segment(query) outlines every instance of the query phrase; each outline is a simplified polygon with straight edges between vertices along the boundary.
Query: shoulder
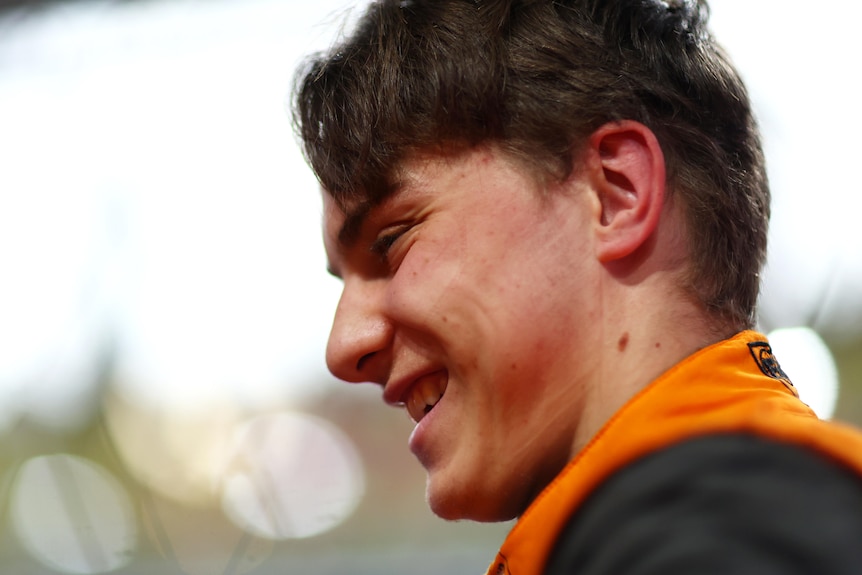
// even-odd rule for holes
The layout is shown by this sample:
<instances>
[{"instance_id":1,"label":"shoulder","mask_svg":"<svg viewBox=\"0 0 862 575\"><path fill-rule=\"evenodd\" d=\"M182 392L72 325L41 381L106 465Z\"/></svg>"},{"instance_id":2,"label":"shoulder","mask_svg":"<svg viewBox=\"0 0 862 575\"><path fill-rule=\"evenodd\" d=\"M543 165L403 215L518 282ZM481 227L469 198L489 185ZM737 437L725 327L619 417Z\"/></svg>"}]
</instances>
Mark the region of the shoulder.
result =
<instances>
[{"instance_id":1,"label":"shoulder","mask_svg":"<svg viewBox=\"0 0 862 575\"><path fill-rule=\"evenodd\" d=\"M857 573L862 565L862 478L823 455L804 448L744 434L710 436L682 442L634 462L615 474L595 491L564 528L545 571L547 575L567 573L643 575L677 573L791 574L814 573L826 575Z\"/></svg>"}]
</instances>

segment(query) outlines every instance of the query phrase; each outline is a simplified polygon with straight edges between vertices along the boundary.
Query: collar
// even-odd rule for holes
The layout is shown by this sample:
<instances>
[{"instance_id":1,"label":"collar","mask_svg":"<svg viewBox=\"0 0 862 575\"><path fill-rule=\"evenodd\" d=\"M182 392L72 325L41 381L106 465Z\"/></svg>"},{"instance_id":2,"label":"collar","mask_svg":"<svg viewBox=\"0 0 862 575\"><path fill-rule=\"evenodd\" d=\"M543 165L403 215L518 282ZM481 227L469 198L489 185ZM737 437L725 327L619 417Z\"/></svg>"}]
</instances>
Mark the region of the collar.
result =
<instances>
[{"instance_id":1,"label":"collar","mask_svg":"<svg viewBox=\"0 0 862 575\"><path fill-rule=\"evenodd\" d=\"M613 473L642 456L678 441L704 434L748 430L761 434L785 425L785 419L818 421L813 412L799 400L797 391L776 360L765 336L753 331L744 331L729 339L714 344L695 353L673 367L638 393L623 406L531 504L512 529L486 574L491 575L540 575L558 534L575 511L596 487ZM777 413L781 421L773 422Z\"/></svg>"}]
</instances>

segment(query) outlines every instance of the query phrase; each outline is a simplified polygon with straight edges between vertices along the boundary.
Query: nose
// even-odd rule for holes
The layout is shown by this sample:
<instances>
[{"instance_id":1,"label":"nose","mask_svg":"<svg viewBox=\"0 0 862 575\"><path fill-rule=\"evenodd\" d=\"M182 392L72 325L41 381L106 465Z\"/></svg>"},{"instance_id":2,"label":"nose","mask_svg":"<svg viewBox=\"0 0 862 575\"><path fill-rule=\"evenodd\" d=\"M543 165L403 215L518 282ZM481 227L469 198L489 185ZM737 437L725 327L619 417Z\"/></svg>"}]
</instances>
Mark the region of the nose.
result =
<instances>
[{"instance_id":1,"label":"nose","mask_svg":"<svg viewBox=\"0 0 862 575\"><path fill-rule=\"evenodd\" d=\"M326 350L326 362L331 373L338 378L350 382L373 382L385 385L389 370L391 351L391 344L394 330L391 321L387 318L383 308L384 288L382 281L366 281L362 279L346 280L336 311Z\"/></svg>"}]
</instances>

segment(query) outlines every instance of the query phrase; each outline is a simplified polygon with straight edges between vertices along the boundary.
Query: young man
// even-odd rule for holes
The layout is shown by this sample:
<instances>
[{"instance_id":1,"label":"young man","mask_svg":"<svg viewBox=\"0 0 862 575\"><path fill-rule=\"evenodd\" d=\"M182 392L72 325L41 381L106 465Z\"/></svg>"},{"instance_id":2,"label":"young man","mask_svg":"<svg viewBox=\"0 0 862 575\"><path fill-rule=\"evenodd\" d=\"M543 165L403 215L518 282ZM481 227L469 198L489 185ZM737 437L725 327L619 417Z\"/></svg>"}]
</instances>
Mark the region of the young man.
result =
<instances>
[{"instance_id":1,"label":"young man","mask_svg":"<svg viewBox=\"0 0 862 575\"><path fill-rule=\"evenodd\" d=\"M417 423L408 445L427 471L428 504L441 518L485 521L520 518L488 572L521 575L544 573L856 573L862 563L862 440L854 430L820 422L799 399L762 335L752 331L761 268L765 257L769 196L759 139L743 84L707 30L704 2L641 0L382 0L371 5L351 36L311 62L298 76L294 113L306 154L324 189L324 237L331 272L345 282L327 349L328 367L342 380L380 384L387 403L405 407Z\"/></svg>"}]
</instances>

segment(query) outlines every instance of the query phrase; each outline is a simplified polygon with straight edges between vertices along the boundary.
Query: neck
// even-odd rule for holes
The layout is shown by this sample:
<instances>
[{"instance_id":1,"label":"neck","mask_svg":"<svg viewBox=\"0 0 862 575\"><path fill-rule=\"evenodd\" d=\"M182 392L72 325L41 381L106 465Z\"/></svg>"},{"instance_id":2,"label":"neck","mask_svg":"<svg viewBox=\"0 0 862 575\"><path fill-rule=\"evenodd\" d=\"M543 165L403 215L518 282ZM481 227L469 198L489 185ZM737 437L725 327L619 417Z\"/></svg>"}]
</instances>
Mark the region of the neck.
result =
<instances>
[{"instance_id":1,"label":"neck","mask_svg":"<svg viewBox=\"0 0 862 575\"><path fill-rule=\"evenodd\" d=\"M574 439L571 455L578 453L616 412L635 395L673 366L697 351L732 335L733 330L716 329L716 322L704 309L674 287L679 284L664 274L656 274L649 279L634 286L609 281L602 289L602 303L595 341L596 346L591 379L586 387L583 408Z\"/></svg>"}]
</instances>

